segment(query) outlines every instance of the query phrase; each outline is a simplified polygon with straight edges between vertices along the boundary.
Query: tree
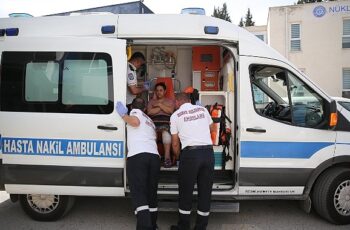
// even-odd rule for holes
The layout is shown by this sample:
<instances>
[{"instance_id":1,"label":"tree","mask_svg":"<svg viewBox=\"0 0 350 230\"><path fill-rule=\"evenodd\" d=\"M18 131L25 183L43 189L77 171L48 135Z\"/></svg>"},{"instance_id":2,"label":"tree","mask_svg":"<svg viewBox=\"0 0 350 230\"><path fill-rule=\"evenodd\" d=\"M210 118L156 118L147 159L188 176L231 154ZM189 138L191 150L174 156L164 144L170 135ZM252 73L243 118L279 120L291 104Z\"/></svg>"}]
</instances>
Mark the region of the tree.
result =
<instances>
[{"instance_id":1,"label":"tree","mask_svg":"<svg viewBox=\"0 0 350 230\"><path fill-rule=\"evenodd\" d=\"M322 2L333 1L337 1L335 0L298 0L297 3L298 4L315 3L313 2Z\"/></svg>"},{"instance_id":2,"label":"tree","mask_svg":"<svg viewBox=\"0 0 350 230\"><path fill-rule=\"evenodd\" d=\"M240 28L241 27L244 27L244 24L242 16L239 23Z\"/></svg>"},{"instance_id":3,"label":"tree","mask_svg":"<svg viewBox=\"0 0 350 230\"><path fill-rule=\"evenodd\" d=\"M226 3L224 3L222 8L218 7L214 7L214 11L212 17L220 18L221 19L225 20L229 22L231 22L231 20L228 12L227 11L227 7Z\"/></svg>"},{"instance_id":4,"label":"tree","mask_svg":"<svg viewBox=\"0 0 350 230\"><path fill-rule=\"evenodd\" d=\"M255 24L255 23L252 19L253 17L250 11L250 8L248 8L244 21L243 19L242 16L238 25L241 27L245 27L254 26Z\"/></svg>"},{"instance_id":5,"label":"tree","mask_svg":"<svg viewBox=\"0 0 350 230\"><path fill-rule=\"evenodd\" d=\"M248 8L247 13L245 17L244 25L245 27L254 26L255 24L255 23L252 19L253 17L250 11L250 8Z\"/></svg>"}]
</instances>

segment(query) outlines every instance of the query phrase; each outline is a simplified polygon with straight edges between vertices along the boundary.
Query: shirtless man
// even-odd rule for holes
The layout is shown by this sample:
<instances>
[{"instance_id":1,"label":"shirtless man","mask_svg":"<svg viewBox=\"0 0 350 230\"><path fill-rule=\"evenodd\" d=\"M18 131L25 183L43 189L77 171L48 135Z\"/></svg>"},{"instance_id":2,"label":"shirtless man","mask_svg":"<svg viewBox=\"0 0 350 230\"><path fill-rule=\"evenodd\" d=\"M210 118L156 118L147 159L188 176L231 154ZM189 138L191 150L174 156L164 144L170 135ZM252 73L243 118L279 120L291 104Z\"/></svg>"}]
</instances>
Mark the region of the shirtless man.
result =
<instances>
[{"instance_id":1,"label":"shirtless man","mask_svg":"<svg viewBox=\"0 0 350 230\"><path fill-rule=\"evenodd\" d=\"M169 128L170 118L171 114L174 112L175 106L174 101L165 97L166 91L166 85L162 82L155 84L155 98L150 100L148 104L147 112L154 122L156 126L157 131L162 131L162 139L164 147L164 167L171 167L170 151L171 145L171 136L169 132Z\"/></svg>"}]
</instances>

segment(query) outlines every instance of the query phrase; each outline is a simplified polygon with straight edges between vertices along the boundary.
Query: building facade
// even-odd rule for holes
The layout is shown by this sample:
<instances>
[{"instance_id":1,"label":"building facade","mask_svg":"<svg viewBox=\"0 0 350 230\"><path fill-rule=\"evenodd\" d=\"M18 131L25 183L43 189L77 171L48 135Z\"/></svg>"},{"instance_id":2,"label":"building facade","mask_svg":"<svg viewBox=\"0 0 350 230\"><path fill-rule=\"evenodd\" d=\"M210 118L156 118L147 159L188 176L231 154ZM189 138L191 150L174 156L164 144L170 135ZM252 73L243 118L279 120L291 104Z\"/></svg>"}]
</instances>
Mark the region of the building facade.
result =
<instances>
[{"instance_id":1,"label":"building facade","mask_svg":"<svg viewBox=\"0 0 350 230\"><path fill-rule=\"evenodd\" d=\"M323 2L277 7L270 8L266 27L267 43L287 58L329 94L333 96L339 96L350 97L350 0L338 0L340 1ZM254 34L257 34L256 28L246 28Z\"/></svg>"}]
</instances>

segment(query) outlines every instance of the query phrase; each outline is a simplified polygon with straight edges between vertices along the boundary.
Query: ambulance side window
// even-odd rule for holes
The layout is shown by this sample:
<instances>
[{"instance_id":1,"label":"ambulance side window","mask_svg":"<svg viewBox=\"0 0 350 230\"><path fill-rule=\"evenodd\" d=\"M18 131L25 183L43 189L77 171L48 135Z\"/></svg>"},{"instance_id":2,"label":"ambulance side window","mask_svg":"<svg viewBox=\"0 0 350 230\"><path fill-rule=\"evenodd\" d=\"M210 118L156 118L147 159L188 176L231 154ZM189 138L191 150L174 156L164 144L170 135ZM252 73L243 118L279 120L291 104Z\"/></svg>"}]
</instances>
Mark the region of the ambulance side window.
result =
<instances>
[{"instance_id":1,"label":"ambulance side window","mask_svg":"<svg viewBox=\"0 0 350 230\"><path fill-rule=\"evenodd\" d=\"M100 105L108 105L108 83L107 62L102 59L97 60L65 60L63 66L62 91L62 103L65 105L87 105L91 104Z\"/></svg>"},{"instance_id":2,"label":"ambulance side window","mask_svg":"<svg viewBox=\"0 0 350 230\"><path fill-rule=\"evenodd\" d=\"M58 96L59 74L59 64L52 61L47 62L31 62L26 64L25 81L25 88L24 92L25 96L25 100L29 102L39 102L37 101L46 102L54 102L58 101Z\"/></svg>"},{"instance_id":3,"label":"ambulance side window","mask_svg":"<svg viewBox=\"0 0 350 230\"><path fill-rule=\"evenodd\" d=\"M255 110L260 115L284 123L297 126L315 128L326 128L326 125L324 111L324 102L322 98L293 74L290 72L282 68L271 66L255 65L250 68L250 73Z\"/></svg>"},{"instance_id":4,"label":"ambulance side window","mask_svg":"<svg viewBox=\"0 0 350 230\"><path fill-rule=\"evenodd\" d=\"M112 64L110 55L105 53L73 52L3 52L2 59L0 98L0 111L37 112L76 113L107 114L113 112L113 101Z\"/></svg>"}]
</instances>

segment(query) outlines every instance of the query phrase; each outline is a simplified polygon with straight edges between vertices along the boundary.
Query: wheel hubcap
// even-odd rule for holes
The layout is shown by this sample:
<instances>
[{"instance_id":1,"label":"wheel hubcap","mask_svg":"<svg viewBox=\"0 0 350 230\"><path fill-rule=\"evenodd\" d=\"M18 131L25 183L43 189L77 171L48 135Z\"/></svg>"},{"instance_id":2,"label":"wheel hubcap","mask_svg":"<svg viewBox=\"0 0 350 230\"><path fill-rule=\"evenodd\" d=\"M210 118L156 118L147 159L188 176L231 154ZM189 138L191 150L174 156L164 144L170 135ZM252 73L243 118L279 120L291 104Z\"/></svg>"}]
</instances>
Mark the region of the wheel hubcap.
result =
<instances>
[{"instance_id":1,"label":"wheel hubcap","mask_svg":"<svg viewBox=\"0 0 350 230\"><path fill-rule=\"evenodd\" d=\"M45 214L49 213L53 211L57 208L59 203L59 199L60 199L58 195L54 195L34 194L29 194L28 193L27 198L28 203L32 209L39 213Z\"/></svg>"},{"instance_id":2,"label":"wheel hubcap","mask_svg":"<svg viewBox=\"0 0 350 230\"><path fill-rule=\"evenodd\" d=\"M334 199L334 204L336 209L338 213L344 216L350 216L350 180L345 180L347 181L342 182L337 188L335 192Z\"/></svg>"}]
</instances>

